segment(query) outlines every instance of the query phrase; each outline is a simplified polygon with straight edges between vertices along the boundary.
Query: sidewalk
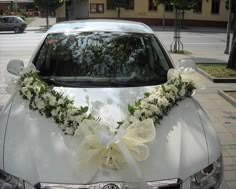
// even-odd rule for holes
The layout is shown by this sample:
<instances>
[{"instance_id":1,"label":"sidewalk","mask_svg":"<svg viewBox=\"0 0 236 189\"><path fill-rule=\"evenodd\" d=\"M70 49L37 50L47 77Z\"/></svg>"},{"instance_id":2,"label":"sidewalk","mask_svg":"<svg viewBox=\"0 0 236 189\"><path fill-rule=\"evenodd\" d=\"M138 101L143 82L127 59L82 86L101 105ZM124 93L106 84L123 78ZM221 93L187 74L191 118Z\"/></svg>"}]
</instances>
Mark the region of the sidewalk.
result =
<instances>
[{"instance_id":1,"label":"sidewalk","mask_svg":"<svg viewBox=\"0 0 236 189\"><path fill-rule=\"evenodd\" d=\"M216 27L201 27L191 26L187 26L185 27L180 29L181 32L190 32L207 33L226 33L226 28ZM163 26L149 26L155 31L174 31L174 27L172 26L165 26L163 29Z\"/></svg>"},{"instance_id":2,"label":"sidewalk","mask_svg":"<svg viewBox=\"0 0 236 189\"><path fill-rule=\"evenodd\" d=\"M36 17L31 18L33 19L31 23L29 24L28 25L26 29L26 31L47 31L46 24L46 18ZM49 27L56 23L56 18L54 17L49 17Z\"/></svg>"},{"instance_id":3,"label":"sidewalk","mask_svg":"<svg viewBox=\"0 0 236 189\"><path fill-rule=\"evenodd\" d=\"M192 76L195 80L197 87L194 97L200 103L207 113L213 124L215 128L221 143L222 147L223 157L224 161L225 187L224 189L236 189L236 109L233 105L228 102L217 93L218 90L236 90L236 83L213 83L209 80L197 72L194 72ZM185 58L192 59L196 63L203 61L211 60L206 57L201 59L195 58L189 58L189 56L182 55L170 54L177 66L180 59Z\"/></svg>"}]
</instances>

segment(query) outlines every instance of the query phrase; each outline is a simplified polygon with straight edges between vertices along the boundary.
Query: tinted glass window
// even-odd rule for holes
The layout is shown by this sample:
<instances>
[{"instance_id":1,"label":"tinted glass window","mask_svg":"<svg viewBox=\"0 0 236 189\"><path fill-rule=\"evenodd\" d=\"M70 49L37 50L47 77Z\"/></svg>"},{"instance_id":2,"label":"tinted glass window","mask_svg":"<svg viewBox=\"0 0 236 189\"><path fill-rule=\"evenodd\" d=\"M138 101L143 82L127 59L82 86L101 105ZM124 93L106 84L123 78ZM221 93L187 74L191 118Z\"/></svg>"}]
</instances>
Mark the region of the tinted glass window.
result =
<instances>
[{"instance_id":1,"label":"tinted glass window","mask_svg":"<svg viewBox=\"0 0 236 189\"><path fill-rule=\"evenodd\" d=\"M154 35L150 34L123 33L101 32L81 32L83 33L67 34L49 34L44 42L35 59L34 63L42 76L50 76L62 78L66 80L81 81L90 81L94 84L101 82L110 82L114 81L118 82L122 82L128 85L158 84L166 81L167 72L170 67L167 59L159 45Z\"/></svg>"}]
</instances>

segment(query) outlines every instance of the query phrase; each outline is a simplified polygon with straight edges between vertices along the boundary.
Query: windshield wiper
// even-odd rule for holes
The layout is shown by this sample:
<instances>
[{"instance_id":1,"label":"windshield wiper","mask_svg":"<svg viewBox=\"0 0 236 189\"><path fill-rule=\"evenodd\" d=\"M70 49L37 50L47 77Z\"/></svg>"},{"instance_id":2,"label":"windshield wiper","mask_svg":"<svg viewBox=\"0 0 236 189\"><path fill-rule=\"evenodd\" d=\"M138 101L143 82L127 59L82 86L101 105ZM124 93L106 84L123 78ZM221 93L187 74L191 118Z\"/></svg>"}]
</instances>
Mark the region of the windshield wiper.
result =
<instances>
[{"instance_id":1,"label":"windshield wiper","mask_svg":"<svg viewBox=\"0 0 236 189\"><path fill-rule=\"evenodd\" d=\"M76 87L76 85L70 81L66 81L59 79L48 77L42 77L42 81L43 80L49 84L50 85L60 86L71 87Z\"/></svg>"}]
</instances>

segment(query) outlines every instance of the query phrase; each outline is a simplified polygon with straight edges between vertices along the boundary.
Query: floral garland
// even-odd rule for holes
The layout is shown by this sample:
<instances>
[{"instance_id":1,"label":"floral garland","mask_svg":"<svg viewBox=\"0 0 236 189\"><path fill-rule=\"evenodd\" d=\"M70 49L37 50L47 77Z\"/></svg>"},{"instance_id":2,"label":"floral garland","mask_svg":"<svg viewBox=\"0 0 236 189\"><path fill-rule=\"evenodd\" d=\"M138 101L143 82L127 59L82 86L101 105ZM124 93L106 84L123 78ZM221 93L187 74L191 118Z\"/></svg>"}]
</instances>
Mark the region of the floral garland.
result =
<instances>
[{"instance_id":1,"label":"floral garland","mask_svg":"<svg viewBox=\"0 0 236 189\"><path fill-rule=\"evenodd\" d=\"M41 115L45 115L47 118L52 117L54 120L60 127L64 133L69 135L73 135L78 128L81 122L85 119L96 119L91 114L87 115L88 107L75 107L72 100L67 96L63 96L63 94L56 91L46 84L48 83L41 80L37 72L38 71L30 71L21 75L20 82L20 95L25 99L29 101L29 108L33 110L38 110ZM128 105L129 116L126 121L118 122L118 127L122 126L127 127L137 120L142 121L146 119L151 118L154 123L159 123L161 118L170 111L173 106L177 105L177 102L187 97L191 96L194 89L195 89L194 85L192 81L183 80L181 76L179 75L172 78L166 83L157 88L153 91L149 93L145 93L143 98L136 101L134 105Z\"/></svg>"},{"instance_id":2,"label":"floral garland","mask_svg":"<svg viewBox=\"0 0 236 189\"><path fill-rule=\"evenodd\" d=\"M107 132L107 127L100 123L99 119L95 119L93 115L87 113L88 111L88 107L75 107L73 101L68 96L64 96L63 93L59 93L42 80L35 69L30 69L22 73L19 81L20 89L20 95L25 99L29 101L29 108L33 110L38 110L40 114L45 116L47 118L52 117L65 134L73 136L77 135L82 136L83 139L77 150L79 161L82 166L87 165L86 169L92 165L95 172L101 164L104 167L118 170L125 163L135 166L130 168L135 172L139 171L138 166L133 162L146 160L149 155L149 149L145 144L153 141L156 137L154 123L160 123L160 120L181 100L192 95L192 93L195 88L193 82L182 78L178 72L173 71L168 73L169 81L157 87L152 91L148 93L145 93L143 98L138 100L132 105L128 105L129 114L126 120L117 123L116 130L109 128ZM81 158L82 154L87 156ZM85 158L87 163L84 163Z\"/></svg>"}]
</instances>

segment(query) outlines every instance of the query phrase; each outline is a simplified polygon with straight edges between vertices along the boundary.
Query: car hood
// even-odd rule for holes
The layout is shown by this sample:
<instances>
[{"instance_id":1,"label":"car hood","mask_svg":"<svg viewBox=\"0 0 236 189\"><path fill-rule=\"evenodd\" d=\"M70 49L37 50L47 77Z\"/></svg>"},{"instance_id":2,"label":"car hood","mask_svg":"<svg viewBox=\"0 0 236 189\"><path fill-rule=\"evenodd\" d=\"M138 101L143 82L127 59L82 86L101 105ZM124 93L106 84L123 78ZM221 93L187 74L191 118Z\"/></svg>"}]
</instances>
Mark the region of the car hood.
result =
<instances>
[{"instance_id":1,"label":"car hood","mask_svg":"<svg viewBox=\"0 0 236 189\"><path fill-rule=\"evenodd\" d=\"M32 184L40 182L80 184L86 182L79 176L85 171L78 168L76 158L68 151L72 137L64 135L51 118L47 119L36 111L30 111L27 106L27 101L22 100L18 93L14 99L11 112L9 118L5 142L4 165L7 172L26 180ZM207 143L201 121L192 98L186 98L171 110L168 115L161 120L160 124L156 124L156 139L153 143L149 145L151 153L147 160L139 163L140 170L147 181L160 180L171 178L178 178L184 180L191 175L209 165ZM63 90L64 93L74 97L76 105L89 105L89 111L98 116L104 121L112 125L126 118L127 114L127 107L128 103L134 103L134 101L143 97L144 92L154 89L151 87L132 87L130 88L58 88L56 90ZM120 181L124 180L120 174L114 170L106 171L100 170L96 175L91 182L110 181Z\"/></svg>"}]
</instances>

